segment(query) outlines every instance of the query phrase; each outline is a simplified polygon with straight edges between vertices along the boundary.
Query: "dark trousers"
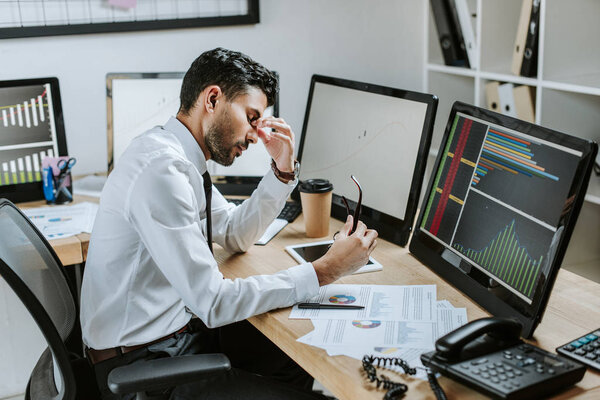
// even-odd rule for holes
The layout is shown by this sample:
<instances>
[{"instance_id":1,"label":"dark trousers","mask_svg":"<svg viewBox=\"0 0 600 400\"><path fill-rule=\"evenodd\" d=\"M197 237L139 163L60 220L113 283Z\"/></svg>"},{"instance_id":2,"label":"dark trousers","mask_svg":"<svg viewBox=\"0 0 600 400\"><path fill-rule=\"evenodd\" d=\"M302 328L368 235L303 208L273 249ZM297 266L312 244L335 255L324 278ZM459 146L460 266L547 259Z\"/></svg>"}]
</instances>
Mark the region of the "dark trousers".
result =
<instances>
[{"instance_id":1,"label":"dark trousers","mask_svg":"<svg viewBox=\"0 0 600 400\"><path fill-rule=\"evenodd\" d=\"M188 330L162 342L95 364L94 371L103 399L134 399L136 394L130 394L122 397L112 394L107 385L107 376L113 368L144 360L172 356L209 353L223 353L229 357L233 369L226 372L209 376L205 379L176 387L164 393L164 398L173 399L259 399L263 400L298 399L324 399L324 397L311 392L313 378L248 322L243 321L215 329L206 328L200 320L193 319Z\"/></svg>"}]
</instances>

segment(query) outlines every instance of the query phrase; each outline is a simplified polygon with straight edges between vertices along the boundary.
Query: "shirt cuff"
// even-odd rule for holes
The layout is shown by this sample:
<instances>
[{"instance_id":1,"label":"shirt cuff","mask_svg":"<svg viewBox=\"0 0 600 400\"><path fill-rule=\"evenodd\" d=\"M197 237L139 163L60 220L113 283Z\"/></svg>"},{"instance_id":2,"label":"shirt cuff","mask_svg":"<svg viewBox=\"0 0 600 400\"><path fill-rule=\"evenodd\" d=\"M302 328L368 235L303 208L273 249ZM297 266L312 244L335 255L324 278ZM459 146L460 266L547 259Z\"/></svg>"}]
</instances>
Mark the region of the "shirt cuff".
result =
<instances>
[{"instance_id":1,"label":"shirt cuff","mask_svg":"<svg viewBox=\"0 0 600 400\"><path fill-rule=\"evenodd\" d=\"M282 182L277 178L272 170L269 170L262 180L262 182L265 187L267 192L271 194L273 197L278 198L284 197L287 198L291 193L297 184L298 183L298 179L293 180L287 183L288 184Z\"/></svg>"},{"instance_id":2,"label":"shirt cuff","mask_svg":"<svg viewBox=\"0 0 600 400\"><path fill-rule=\"evenodd\" d=\"M305 301L319 294L319 284L317 276L313 266L310 262L292 267L287 270L290 276L295 283L295 294L296 298L294 303Z\"/></svg>"}]
</instances>

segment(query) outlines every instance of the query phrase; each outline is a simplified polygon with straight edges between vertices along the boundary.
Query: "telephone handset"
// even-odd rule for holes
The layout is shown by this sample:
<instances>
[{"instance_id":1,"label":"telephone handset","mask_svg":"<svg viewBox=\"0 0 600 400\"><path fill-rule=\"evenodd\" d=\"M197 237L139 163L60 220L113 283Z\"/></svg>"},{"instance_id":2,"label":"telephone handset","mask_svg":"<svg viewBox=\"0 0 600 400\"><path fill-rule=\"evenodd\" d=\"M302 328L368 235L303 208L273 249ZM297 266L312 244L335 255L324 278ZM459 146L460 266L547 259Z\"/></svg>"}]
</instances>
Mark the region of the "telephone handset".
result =
<instances>
[{"instance_id":1,"label":"telephone handset","mask_svg":"<svg viewBox=\"0 0 600 400\"><path fill-rule=\"evenodd\" d=\"M436 352L435 356L441 360L450 361L460 361L460 359L469 359L481 354L485 354L502 349L520 342L520 332L522 327L520 323L508 318L483 318L471 322L437 340L436 345Z\"/></svg>"},{"instance_id":2,"label":"telephone handset","mask_svg":"<svg viewBox=\"0 0 600 400\"><path fill-rule=\"evenodd\" d=\"M579 364L526 343L520 340L521 324L513 319L493 317L473 321L444 336L436 341L436 351L420 355L423 364L433 370L469 386L491 397L505 399L516 399L539 398L582 380L586 368Z\"/></svg>"}]
</instances>

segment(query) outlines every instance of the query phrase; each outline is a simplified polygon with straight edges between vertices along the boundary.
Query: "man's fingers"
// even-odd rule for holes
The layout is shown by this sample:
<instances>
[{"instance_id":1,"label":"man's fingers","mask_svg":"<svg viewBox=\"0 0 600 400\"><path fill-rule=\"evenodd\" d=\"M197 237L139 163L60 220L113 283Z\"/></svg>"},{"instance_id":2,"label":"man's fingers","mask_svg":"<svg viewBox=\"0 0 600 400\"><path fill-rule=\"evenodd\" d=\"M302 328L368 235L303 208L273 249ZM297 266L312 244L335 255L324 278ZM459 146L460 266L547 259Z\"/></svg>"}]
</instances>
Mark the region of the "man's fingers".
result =
<instances>
[{"instance_id":1,"label":"man's fingers","mask_svg":"<svg viewBox=\"0 0 600 400\"><path fill-rule=\"evenodd\" d=\"M369 256L371 254L377 245L377 240L373 240L373 241L369 247L368 252Z\"/></svg>"},{"instance_id":2,"label":"man's fingers","mask_svg":"<svg viewBox=\"0 0 600 400\"><path fill-rule=\"evenodd\" d=\"M264 129L260 128L258 128L257 131L258 136L263 142L268 143L270 140L271 139L270 134L267 133Z\"/></svg>"},{"instance_id":3,"label":"man's fingers","mask_svg":"<svg viewBox=\"0 0 600 400\"><path fill-rule=\"evenodd\" d=\"M362 238L364 236L367 229L366 225L362 222L359 219L355 233L358 237Z\"/></svg>"},{"instance_id":4,"label":"man's fingers","mask_svg":"<svg viewBox=\"0 0 600 400\"><path fill-rule=\"evenodd\" d=\"M270 135L270 140L274 138L280 140L289 144L293 144L292 138L279 132L271 132Z\"/></svg>"},{"instance_id":5,"label":"man's fingers","mask_svg":"<svg viewBox=\"0 0 600 400\"><path fill-rule=\"evenodd\" d=\"M376 230L372 229L367 229L365 236L365 238L369 240L373 240L378 237L378 233Z\"/></svg>"},{"instance_id":6,"label":"man's fingers","mask_svg":"<svg viewBox=\"0 0 600 400\"><path fill-rule=\"evenodd\" d=\"M262 128L271 128L275 131L282 133L287 136L294 140L294 135L292 130L290 126L282 119L275 119L272 117L268 117L259 121L257 127Z\"/></svg>"},{"instance_id":7,"label":"man's fingers","mask_svg":"<svg viewBox=\"0 0 600 400\"><path fill-rule=\"evenodd\" d=\"M340 232L340 235L343 237L347 237L349 234L352 228L353 221L353 217L350 215L348 215L345 223L343 228Z\"/></svg>"}]
</instances>

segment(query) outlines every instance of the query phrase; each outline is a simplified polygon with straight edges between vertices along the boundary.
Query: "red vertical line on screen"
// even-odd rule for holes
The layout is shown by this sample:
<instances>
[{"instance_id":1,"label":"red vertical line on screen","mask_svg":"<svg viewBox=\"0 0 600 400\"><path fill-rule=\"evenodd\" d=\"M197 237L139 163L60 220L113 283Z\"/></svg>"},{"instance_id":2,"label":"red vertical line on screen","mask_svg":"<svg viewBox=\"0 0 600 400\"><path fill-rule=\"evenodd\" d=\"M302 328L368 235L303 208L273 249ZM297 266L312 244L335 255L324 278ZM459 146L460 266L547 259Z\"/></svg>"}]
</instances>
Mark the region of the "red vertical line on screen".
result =
<instances>
[{"instance_id":1,"label":"red vertical line on screen","mask_svg":"<svg viewBox=\"0 0 600 400\"><path fill-rule=\"evenodd\" d=\"M453 184L455 178L457 173L470 131L472 124L472 120L465 118L451 164L449 170L448 177L447 175L441 197L440 199L431 226L430 231L433 235L437 236L442 218L446 208Z\"/></svg>"}]
</instances>

